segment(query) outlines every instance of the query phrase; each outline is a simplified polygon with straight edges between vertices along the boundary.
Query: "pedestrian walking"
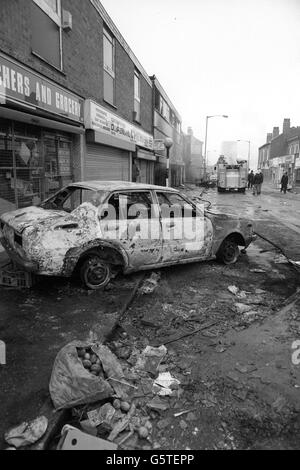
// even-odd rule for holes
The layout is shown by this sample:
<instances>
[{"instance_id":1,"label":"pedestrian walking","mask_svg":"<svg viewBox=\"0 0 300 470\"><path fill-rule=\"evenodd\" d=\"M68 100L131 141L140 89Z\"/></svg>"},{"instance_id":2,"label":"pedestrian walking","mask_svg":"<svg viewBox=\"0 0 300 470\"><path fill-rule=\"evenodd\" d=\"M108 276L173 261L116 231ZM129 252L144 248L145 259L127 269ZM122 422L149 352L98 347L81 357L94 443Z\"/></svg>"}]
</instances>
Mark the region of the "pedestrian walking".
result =
<instances>
[{"instance_id":1,"label":"pedestrian walking","mask_svg":"<svg viewBox=\"0 0 300 470\"><path fill-rule=\"evenodd\" d=\"M285 172L281 180L281 192L285 192L283 193L286 194L288 186L289 178L288 179L288 174L289 173Z\"/></svg>"},{"instance_id":2,"label":"pedestrian walking","mask_svg":"<svg viewBox=\"0 0 300 470\"><path fill-rule=\"evenodd\" d=\"M252 189L253 188L254 178L254 173L252 169L250 173L249 171L248 178L248 189Z\"/></svg>"},{"instance_id":3,"label":"pedestrian walking","mask_svg":"<svg viewBox=\"0 0 300 470\"><path fill-rule=\"evenodd\" d=\"M253 195L261 195L262 186L264 179L263 175L261 171L257 171L257 172L254 177L253 186Z\"/></svg>"}]
</instances>

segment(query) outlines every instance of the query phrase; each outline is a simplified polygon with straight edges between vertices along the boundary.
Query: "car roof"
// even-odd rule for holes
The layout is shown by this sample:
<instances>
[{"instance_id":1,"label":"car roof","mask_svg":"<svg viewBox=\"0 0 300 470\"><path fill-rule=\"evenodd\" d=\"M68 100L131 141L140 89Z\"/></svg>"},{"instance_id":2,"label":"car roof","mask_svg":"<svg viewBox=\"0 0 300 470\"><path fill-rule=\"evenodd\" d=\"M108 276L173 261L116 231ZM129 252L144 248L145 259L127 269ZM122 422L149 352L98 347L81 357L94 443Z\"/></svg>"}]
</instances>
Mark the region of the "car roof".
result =
<instances>
[{"instance_id":1,"label":"car roof","mask_svg":"<svg viewBox=\"0 0 300 470\"><path fill-rule=\"evenodd\" d=\"M156 190L165 191L178 192L172 188L168 188L160 186L139 183L135 183L120 181L85 181L83 182L72 183L68 186L75 187L84 187L84 188L96 191L103 191L110 192L114 191L133 190Z\"/></svg>"}]
</instances>

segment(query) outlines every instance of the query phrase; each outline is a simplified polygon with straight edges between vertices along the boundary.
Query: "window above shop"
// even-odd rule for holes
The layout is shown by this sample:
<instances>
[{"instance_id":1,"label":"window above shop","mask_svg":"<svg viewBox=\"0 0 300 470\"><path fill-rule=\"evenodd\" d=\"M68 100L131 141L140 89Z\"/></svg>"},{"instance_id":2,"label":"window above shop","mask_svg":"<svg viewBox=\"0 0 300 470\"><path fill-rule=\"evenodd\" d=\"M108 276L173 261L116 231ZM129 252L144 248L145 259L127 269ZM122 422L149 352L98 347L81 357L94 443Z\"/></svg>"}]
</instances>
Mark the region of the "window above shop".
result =
<instances>
[{"instance_id":1,"label":"window above shop","mask_svg":"<svg viewBox=\"0 0 300 470\"><path fill-rule=\"evenodd\" d=\"M61 13L61 0L32 0L31 4L32 6L31 24L32 38L32 53L49 64L62 71L62 36Z\"/></svg>"},{"instance_id":2,"label":"window above shop","mask_svg":"<svg viewBox=\"0 0 300 470\"><path fill-rule=\"evenodd\" d=\"M134 113L133 120L137 122L140 122L141 116L140 107L141 109L141 90L140 73L136 70L134 74Z\"/></svg>"},{"instance_id":3,"label":"window above shop","mask_svg":"<svg viewBox=\"0 0 300 470\"><path fill-rule=\"evenodd\" d=\"M155 108L159 113L173 128L177 130L178 133L181 133L181 123L174 112L167 103L166 101L161 95L157 89L156 88L155 97Z\"/></svg>"},{"instance_id":4,"label":"window above shop","mask_svg":"<svg viewBox=\"0 0 300 470\"><path fill-rule=\"evenodd\" d=\"M115 104L115 40L108 30L104 28L103 31L103 57L104 79L104 100L109 103L113 105Z\"/></svg>"}]
</instances>

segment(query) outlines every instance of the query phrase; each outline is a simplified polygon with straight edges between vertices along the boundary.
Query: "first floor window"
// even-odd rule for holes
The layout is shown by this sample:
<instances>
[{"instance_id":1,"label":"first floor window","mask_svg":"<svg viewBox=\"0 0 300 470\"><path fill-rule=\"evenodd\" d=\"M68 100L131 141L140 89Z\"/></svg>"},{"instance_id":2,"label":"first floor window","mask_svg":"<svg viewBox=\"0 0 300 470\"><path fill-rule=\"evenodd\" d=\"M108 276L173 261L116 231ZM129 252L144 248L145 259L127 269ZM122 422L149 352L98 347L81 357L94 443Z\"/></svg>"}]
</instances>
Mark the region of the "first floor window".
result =
<instances>
[{"instance_id":1,"label":"first floor window","mask_svg":"<svg viewBox=\"0 0 300 470\"><path fill-rule=\"evenodd\" d=\"M60 0L33 0L31 3L32 12L31 17L32 47L32 52L50 64L61 70L62 68L61 25L61 5Z\"/></svg>"},{"instance_id":2,"label":"first floor window","mask_svg":"<svg viewBox=\"0 0 300 470\"><path fill-rule=\"evenodd\" d=\"M104 100L111 104L115 104L115 40L113 36L104 28L103 33L103 56L104 78Z\"/></svg>"},{"instance_id":3,"label":"first floor window","mask_svg":"<svg viewBox=\"0 0 300 470\"><path fill-rule=\"evenodd\" d=\"M140 114L141 100L140 81L140 74L136 71L135 70L134 77L134 120L138 122L140 122Z\"/></svg>"}]
</instances>

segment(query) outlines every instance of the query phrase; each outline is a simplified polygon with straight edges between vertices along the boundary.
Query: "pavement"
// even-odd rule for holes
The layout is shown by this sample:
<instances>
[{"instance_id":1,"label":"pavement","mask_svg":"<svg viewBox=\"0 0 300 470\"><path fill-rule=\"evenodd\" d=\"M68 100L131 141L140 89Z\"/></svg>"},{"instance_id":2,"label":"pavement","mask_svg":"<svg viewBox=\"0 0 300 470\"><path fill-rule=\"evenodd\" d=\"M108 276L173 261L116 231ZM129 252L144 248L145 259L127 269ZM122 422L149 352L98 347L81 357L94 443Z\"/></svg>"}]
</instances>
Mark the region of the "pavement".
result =
<instances>
[{"instance_id":1,"label":"pavement","mask_svg":"<svg viewBox=\"0 0 300 470\"><path fill-rule=\"evenodd\" d=\"M167 367L181 379L182 391L179 397L170 400L168 410L154 422L153 441L163 450L196 449L299 448L300 436L299 404L300 368L292 363L292 343L300 338L300 304L292 296L300 286L299 272L287 264L277 264L274 246L259 238L233 266L225 266L212 262L173 267L161 270L161 280L156 290L148 296L138 295L122 321L122 326L134 343L137 338L154 345L167 343L168 339L181 336L210 321L216 323L213 327L170 344ZM96 292L89 296L76 280L43 279L29 291L0 288L0 338L7 344L7 365L0 369L1 390L0 437L10 427L37 416L37 411L49 397L48 386L54 360L59 350L72 340L100 337L114 325L116 317L130 297L139 275L119 276L105 292ZM283 248L292 260L300 260L299 218L300 204L298 195L279 195L265 185L261 197L254 197L250 191L245 194L219 194L213 189L202 196L220 210L241 214L253 220L256 231ZM236 305L241 303L251 306L252 314L247 316L238 311ZM193 409L193 414L178 420L173 411L183 411ZM241 299L228 291L228 286L236 286L245 297ZM185 190L190 197L199 196L201 189L194 187ZM164 428L160 420L166 420L168 427Z\"/></svg>"}]
</instances>

